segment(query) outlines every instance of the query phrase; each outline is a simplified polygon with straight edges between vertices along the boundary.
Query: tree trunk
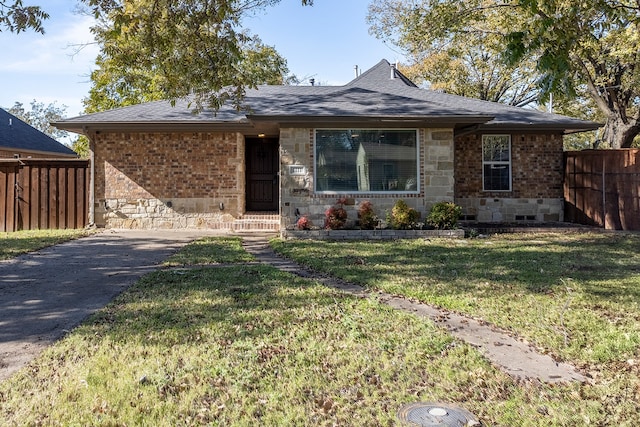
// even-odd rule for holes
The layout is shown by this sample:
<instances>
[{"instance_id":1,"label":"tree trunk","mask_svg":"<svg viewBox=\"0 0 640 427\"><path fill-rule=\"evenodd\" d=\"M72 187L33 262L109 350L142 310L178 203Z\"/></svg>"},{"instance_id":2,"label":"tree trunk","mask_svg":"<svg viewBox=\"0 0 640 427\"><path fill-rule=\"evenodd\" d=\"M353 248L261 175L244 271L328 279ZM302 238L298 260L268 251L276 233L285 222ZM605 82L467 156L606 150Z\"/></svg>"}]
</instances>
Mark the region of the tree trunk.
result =
<instances>
[{"instance_id":1,"label":"tree trunk","mask_svg":"<svg viewBox=\"0 0 640 427\"><path fill-rule=\"evenodd\" d=\"M613 149L626 148L631 148L635 136L640 133L640 125L636 119L627 118L627 120L619 116L611 115L607 120L604 127L603 143Z\"/></svg>"}]
</instances>

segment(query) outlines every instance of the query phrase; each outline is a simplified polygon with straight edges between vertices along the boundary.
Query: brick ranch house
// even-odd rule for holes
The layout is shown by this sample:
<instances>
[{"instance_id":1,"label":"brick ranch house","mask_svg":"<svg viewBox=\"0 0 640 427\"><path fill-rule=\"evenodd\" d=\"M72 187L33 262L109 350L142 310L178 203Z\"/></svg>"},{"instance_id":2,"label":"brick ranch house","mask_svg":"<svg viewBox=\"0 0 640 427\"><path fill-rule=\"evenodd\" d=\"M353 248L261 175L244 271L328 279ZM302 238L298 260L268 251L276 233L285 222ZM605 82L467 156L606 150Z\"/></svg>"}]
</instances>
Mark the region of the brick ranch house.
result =
<instances>
[{"instance_id":1,"label":"brick ranch house","mask_svg":"<svg viewBox=\"0 0 640 427\"><path fill-rule=\"evenodd\" d=\"M90 221L99 226L118 228L193 228L242 229L252 222L273 222L273 229L292 228L299 216L308 216L316 226L323 226L325 210L341 198L347 198L349 219L354 222L360 202L369 200L380 218L401 198L425 216L434 203L451 200L463 207L463 218L480 222L563 221L563 134L597 129L598 123L420 89L384 59L345 86L264 86L246 91L246 112L230 108L193 114L187 100L152 102L59 121L56 127L89 136L92 155L92 185Z\"/></svg>"}]
</instances>

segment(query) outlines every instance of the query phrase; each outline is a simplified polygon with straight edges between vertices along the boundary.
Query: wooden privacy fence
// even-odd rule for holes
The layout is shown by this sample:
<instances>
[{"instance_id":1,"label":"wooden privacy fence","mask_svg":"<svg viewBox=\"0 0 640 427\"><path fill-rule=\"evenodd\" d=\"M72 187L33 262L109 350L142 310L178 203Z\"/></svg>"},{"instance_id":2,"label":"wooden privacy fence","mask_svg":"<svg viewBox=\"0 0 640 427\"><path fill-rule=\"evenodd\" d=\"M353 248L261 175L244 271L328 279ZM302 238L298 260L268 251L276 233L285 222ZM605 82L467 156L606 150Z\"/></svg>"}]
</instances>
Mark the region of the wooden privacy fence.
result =
<instances>
[{"instance_id":1,"label":"wooden privacy fence","mask_svg":"<svg viewBox=\"0 0 640 427\"><path fill-rule=\"evenodd\" d=\"M622 149L620 150L589 150L565 153L565 179L564 186L565 208L565 220L571 222L602 227L606 229L619 230L640 230L640 149Z\"/></svg>"},{"instance_id":2,"label":"wooden privacy fence","mask_svg":"<svg viewBox=\"0 0 640 427\"><path fill-rule=\"evenodd\" d=\"M89 161L84 160L16 159L2 159L0 163L0 232L36 229L60 229L83 228L88 224Z\"/></svg>"}]
</instances>

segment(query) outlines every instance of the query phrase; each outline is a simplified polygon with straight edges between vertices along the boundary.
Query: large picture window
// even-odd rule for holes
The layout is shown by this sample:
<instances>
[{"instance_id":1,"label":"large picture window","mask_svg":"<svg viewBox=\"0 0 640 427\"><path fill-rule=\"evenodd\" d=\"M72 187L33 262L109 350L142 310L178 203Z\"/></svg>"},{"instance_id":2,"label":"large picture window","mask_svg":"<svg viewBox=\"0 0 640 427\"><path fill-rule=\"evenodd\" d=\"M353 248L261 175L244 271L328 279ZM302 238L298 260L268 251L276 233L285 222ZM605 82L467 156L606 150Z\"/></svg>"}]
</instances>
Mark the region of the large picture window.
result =
<instances>
[{"instance_id":1,"label":"large picture window","mask_svg":"<svg viewBox=\"0 0 640 427\"><path fill-rule=\"evenodd\" d=\"M511 191L511 142L510 135L483 135L482 142L483 170L483 191Z\"/></svg>"},{"instance_id":2,"label":"large picture window","mask_svg":"<svg viewBox=\"0 0 640 427\"><path fill-rule=\"evenodd\" d=\"M395 130L352 130L318 129L315 134L315 191L320 192L398 192L417 193L419 189L418 182L418 150L417 131L405 129Z\"/></svg>"}]
</instances>

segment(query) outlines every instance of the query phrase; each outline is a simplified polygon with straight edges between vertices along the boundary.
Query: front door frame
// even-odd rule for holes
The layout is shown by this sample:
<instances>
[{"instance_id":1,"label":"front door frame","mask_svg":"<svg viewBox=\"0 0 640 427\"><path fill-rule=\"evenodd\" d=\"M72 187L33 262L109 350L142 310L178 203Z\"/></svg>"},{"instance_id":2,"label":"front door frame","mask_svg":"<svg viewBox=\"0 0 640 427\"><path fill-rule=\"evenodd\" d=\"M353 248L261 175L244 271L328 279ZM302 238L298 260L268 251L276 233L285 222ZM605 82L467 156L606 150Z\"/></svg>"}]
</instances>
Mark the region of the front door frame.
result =
<instances>
[{"instance_id":1,"label":"front door frame","mask_svg":"<svg viewBox=\"0 0 640 427\"><path fill-rule=\"evenodd\" d=\"M254 211L271 212L279 212L280 184L280 179L279 138L245 138L245 210L248 212ZM261 148L267 150L261 152Z\"/></svg>"}]
</instances>

